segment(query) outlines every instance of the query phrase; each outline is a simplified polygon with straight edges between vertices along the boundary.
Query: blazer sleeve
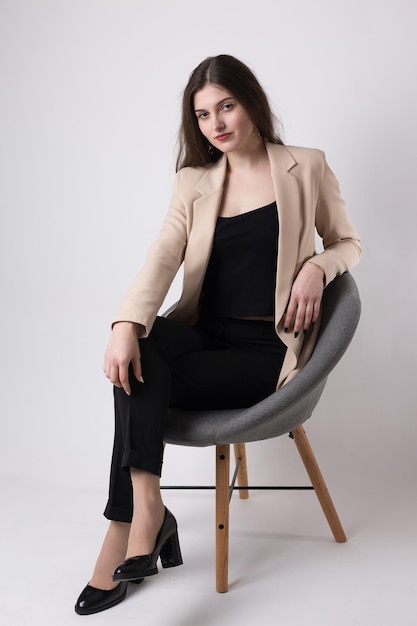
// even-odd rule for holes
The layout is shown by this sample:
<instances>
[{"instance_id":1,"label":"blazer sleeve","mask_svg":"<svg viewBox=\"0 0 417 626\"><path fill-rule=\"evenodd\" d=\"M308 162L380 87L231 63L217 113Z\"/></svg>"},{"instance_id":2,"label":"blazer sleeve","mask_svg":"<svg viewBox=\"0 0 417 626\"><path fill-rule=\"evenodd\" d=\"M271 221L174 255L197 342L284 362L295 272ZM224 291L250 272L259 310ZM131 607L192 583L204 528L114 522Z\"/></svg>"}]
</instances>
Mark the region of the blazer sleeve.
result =
<instances>
[{"instance_id":1,"label":"blazer sleeve","mask_svg":"<svg viewBox=\"0 0 417 626\"><path fill-rule=\"evenodd\" d=\"M113 321L113 325L120 321L130 321L145 327L140 336L144 337L148 335L175 276L183 261L187 242L187 217L185 207L179 198L179 172L174 179L174 187L169 209L164 219L158 240L150 246L143 267L134 279L129 288Z\"/></svg>"},{"instance_id":2,"label":"blazer sleeve","mask_svg":"<svg viewBox=\"0 0 417 626\"><path fill-rule=\"evenodd\" d=\"M323 242L323 252L317 254L308 260L323 268L325 275L325 286L337 276L349 270L357 264L361 255L360 240L345 210L345 204L341 196L339 185L335 175L328 165L324 153L322 153L322 166L316 208L315 223L317 231Z\"/></svg>"}]
</instances>

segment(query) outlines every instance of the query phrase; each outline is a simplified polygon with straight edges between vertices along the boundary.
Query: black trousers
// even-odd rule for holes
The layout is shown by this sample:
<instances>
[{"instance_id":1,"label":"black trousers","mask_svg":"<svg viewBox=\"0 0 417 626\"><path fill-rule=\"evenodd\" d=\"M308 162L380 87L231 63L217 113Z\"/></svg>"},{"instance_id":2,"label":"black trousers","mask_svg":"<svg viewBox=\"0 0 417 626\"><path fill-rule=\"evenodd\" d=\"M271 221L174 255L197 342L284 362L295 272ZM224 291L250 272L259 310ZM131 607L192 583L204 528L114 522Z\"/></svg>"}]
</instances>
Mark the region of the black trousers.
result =
<instances>
[{"instance_id":1,"label":"black trousers","mask_svg":"<svg viewBox=\"0 0 417 626\"><path fill-rule=\"evenodd\" d=\"M141 360L144 383L138 382L130 370L131 396L127 395L122 389L114 386L115 414L115 434L110 476L109 498L104 514L108 519L126 522L131 522L133 508L133 498L129 467L136 467L160 476L162 470L164 426L168 408L211 409L248 407L267 397L275 390L285 354L286 348L276 334L273 322L219 318L200 321L196 328L167 318L157 317L149 337L140 340Z\"/></svg>"}]
</instances>

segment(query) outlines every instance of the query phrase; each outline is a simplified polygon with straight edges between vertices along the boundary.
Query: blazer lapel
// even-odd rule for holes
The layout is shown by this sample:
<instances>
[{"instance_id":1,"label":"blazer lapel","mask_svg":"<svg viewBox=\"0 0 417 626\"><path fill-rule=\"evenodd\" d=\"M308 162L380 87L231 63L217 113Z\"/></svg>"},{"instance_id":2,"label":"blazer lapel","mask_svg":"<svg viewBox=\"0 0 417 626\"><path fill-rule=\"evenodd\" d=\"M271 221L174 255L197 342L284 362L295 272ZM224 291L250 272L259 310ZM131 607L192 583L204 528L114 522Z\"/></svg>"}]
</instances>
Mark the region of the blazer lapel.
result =
<instances>
[{"instance_id":1,"label":"blazer lapel","mask_svg":"<svg viewBox=\"0 0 417 626\"><path fill-rule=\"evenodd\" d=\"M294 268L297 264L299 241L300 217L300 203L298 183L290 170L296 165L296 161L285 147L280 145L267 143L266 146L271 166L271 171L278 211L279 227L278 254L276 289L276 322L280 321L287 305L294 277Z\"/></svg>"},{"instance_id":2,"label":"blazer lapel","mask_svg":"<svg viewBox=\"0 0 417 626\"><path fill-rule=\"evenodd\" d=\"M184 261L184 283L186 287L176 308L176 312L187 317L193 314L197 307L203 281L212 246L216 223L221 203L226 172L227 161L225 155L220 161L213 165L205 172L195 188L199 195L193 202L193 209L192 216L193 221L187 246L186 255Z\"/></svg>"}]
</instances>

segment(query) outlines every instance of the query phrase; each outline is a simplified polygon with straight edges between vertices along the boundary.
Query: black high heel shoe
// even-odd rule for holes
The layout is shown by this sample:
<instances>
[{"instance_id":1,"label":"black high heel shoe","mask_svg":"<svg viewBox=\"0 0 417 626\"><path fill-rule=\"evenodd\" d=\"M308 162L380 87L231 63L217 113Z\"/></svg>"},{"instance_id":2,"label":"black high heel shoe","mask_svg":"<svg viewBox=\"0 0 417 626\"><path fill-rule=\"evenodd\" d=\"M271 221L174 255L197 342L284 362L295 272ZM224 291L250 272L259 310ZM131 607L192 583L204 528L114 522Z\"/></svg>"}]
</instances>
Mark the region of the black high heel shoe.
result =
<instances>
[{"instance_id":1,"label":"black high heel shoe","mask_svg":"<svg viewBox=\"0 0 417 626\"><path fill-rule=\"evenodd\" d=\"M87 584L81 593L75 605L75 612L80 615L87 615L97 613L112 607L123 601L126 595L128 583L122 582L111 590L104 590L98 589ZM142 583L144 579L140 578L133 581L136 585Z\"/></svg>"},{"instance_id":2,"label":"black high heel shoe","mask_svg":"<svg viewBox=\"0 0 417 626\"><path fill-rule=\"evenodd\" d=\"M160 557L163 568L175 567L183 564L179 543L176 519L169 510L165 507L165 516L163 524L158 534L154 551L148 555L131 557L116 567L113 576L113 581L132 581L136 579L153 575L158 572L157 563L158 557Z\"/></svg>"}]
</instances>

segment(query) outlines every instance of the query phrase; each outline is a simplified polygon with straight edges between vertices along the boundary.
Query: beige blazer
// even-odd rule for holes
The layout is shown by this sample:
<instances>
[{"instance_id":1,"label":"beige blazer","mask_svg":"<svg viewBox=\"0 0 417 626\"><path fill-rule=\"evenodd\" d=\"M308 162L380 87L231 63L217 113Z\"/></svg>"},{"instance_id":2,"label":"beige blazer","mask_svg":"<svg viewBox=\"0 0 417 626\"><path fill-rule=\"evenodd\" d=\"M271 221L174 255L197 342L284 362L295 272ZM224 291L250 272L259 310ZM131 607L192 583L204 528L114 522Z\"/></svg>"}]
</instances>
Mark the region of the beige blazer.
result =
<instances>
[{"instance_id":1,"label":"beige blazer","mask_svg":"<svg viewBox=\"0 0 417 626\"><path fill-rule=\"evenodd\" d=\"M337 180L327 164L324 153L315 149L279 145L267 143L266 148L270 162L279 219L279 231L275 309L276 332L288 348L278 385L290 380L307 361L313 349L319 325L305 336L301 333L297 338L284 332L282 320L290 295L292 284L299 270L308 259L324 268L326 285L337 276L353 267L360 258L361 250L358 236L345 211ZM170 207L163 223L159 239L150 247L144 266L129 288L114 321L131 321L141 324L145 329L142 336L148 335L173 280L182 263L184 273L182 293L177 305L170 314L173 318L190 323L196 316L203 281L211 250L216 223L221 203L226 171L227 159L224 155L219 162L207 167L185 168L177 173ZM315 229L323 241L323 251L316 253Z\"/></svg>"}]
</instances>

